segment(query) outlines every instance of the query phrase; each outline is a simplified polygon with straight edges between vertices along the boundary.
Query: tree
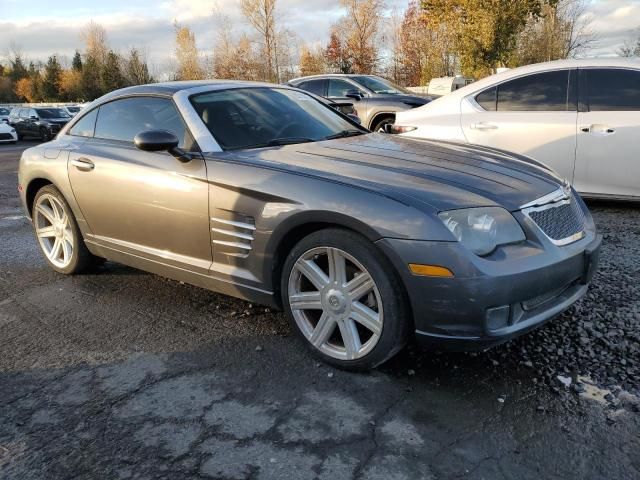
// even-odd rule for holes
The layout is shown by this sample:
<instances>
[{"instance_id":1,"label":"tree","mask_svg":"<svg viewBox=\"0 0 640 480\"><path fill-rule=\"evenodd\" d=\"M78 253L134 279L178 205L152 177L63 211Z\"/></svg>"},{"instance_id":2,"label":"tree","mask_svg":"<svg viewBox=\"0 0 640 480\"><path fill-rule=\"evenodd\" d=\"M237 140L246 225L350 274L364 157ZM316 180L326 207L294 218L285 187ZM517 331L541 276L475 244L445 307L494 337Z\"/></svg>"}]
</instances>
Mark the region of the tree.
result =
<instances>
[{"instance_id":1,"label":"tree","mask_svg":"<svg viewBox=\"0 0 640 480\"><path fill-rule=\"evenodd\" d=\"M102 91L106 93L125 87L127 83L122 73L120 63L121 61L119 55L112 50L110 50L107 54L105 62L101 70L101 81Z\"/></svg>"},{"instance_id":2,"label":"tree","mask_svg":"<svg viewBox=\"0 0 640 480\"><path fill-rule=\"evenodd\" d=\"M83 64L81 80L81 89L82 97L87 101L91 101L97 98L103 94L101 86L101 70L97 60L91 56L87 55Z\"/></svg>"},{"instance_id":3,"label":"tree","mask_svg":"<svg viewBox=\"0 0 640 480\"><path fill-rule=\"evenodd\" d=\"M82 70L82 60L80 52L77 49L72 60L72 69L77 72L81 72Z\"/></svg>"},{"instance_id":4,"label":"tree","mask_svg":"<svg viewBox=\"0 0 640 480\"><path fill-rule=\"evenodd\" d=\"M10 55L9 61L10 65L10 72L9 77L14 84L19 80L26 77L28 73L23 61L22 56L20 52L14 50Z\"/></svg>"},{"instance_id":5,"label":"tree","mask_svg":"<svg viewBox=\"0 0 640 480\"><path fill-rule=\"evenodd\" d=\"M543 6L547 4L555 4L558 0L422 0L422 8L430 28L437 29L444 27L452 35L454 52L459 59L462 71L465 75L477 78L490 74L495 67L507 65L517 44L517 37L531 18L537 18L541 15Z\"/></svg>"},{"instance_id":6,"label":"tree","mask_svg":"<svg viewBox=\"0 0 640 480\"><path fill-rule=\"evenodd\" d=\"M55 101L59 100L59 85L61 78L62 69L55 55L49 57L44 69L44 73L40 89L41 97L46 101Z\"/></svg>"},{"instance_id":7,"label":"tree","mask_svg":"<svg viewBox=\"0 0 640 480\"><path fill-rule=\"evenodd\" d=\"M325 60L327 64L334 73L341 73L346 74L353 73L352 68L351 60L343 45L336 27L334 26L331 32L329 41L324 53Z\"/></svg>"},{"instance_id":8,"label":"tree","mask_svg":"<svg viewBox=\"0 0 640 480\"><path fill-rule=\"evenodd\" d=\"M85 27L81 34L81 38L85 41L85 57L92 57L97 64L101 66L105 63L109 49L107 42L107 38L106 31L102 25L91 21Z\"/></svg>"},{"instance_id":9,"label":"tree","mask_svg":"<svg viewBox=\"0 0 640 480\"><path fill-rule=\"evenodd\" d=\"M197 80L205 78L204 73L199 61L199 57L194 34L189 27L184 26L180 26L176 24L175 29L176 55L178 63L176 78L178 80Z\"/></svg>"},{"instance_id":10,"label":"tree","mask_svg":"<svg viewBox=\"0 0 640 480\"><path fill-rule=\"evenodd\" d=\"M299 64L300 74L303 76L315 75L324 73L325 69L324 60L324 56L322 51L313 51L306 46L303 46L301 50Z\"/></svg>"},{"instance_id":11,"label":"tree","mask_svg":"<svg viewBox=\"0 0 640 480\"><path fill-rule=\"evenodd\" d=\"M619 56L628 58L635 57L640 57L640 36L636 41L635 45L627 41L623 45L623 46L619 48L618 53Z\"/></svg>"},{"instance_id":12,"label":"tree","mask_svg":"<svg viewBox=\"0 0 640 480\"><path fill-rule=\"evenodd\" d=\"M37 100L33 82L31 78L26 77L19 80L16 84L15 88L15 92L18 98L23 101L30 102L28 103L34 102Z\"/></svg>"},{"instance_id":13,"label":"tree","mask_svg":"<svg viewBox=\"0 0 640 480\"><path fill-rule=\"evenodd\" d=\"M511 64L515 66L554 60L570 58L585 52L593 43L595 38L591 31L588 18L583 15L585 6L584 0L560 0L555 4L544 5L538 18L532 15L518 37L517 44Z\"/></svg>"},{"instance_id":14,"label":"tree","mask_svg":"<svg viewBox=\"0 0 640 480\"><path fill-rule=\"evenodd\" d=\"M342 30L344 40L352 68L355 73L369 74L374 72L379 62L379 40L384 5L382 0L341 0L341 5L346 9L346 13L337 26L338 30Z\"/></svg>"},{"instance_id":15,"label":"tree","mask_svg":"<svg viewBox=\"0 0 640 480\"><path fill-rule=\"evenodd\" d=\"M129 53L129 57L126 61L125 68L125 75L129 84L134 85L140 85L150 83L153 81L148 69L147 63L142 57L139 50L135 48L132 48Z\"/></svg>"},{"instance_id":16,"label":"tree","mask_svg":"<svg viewBox=\"0 0 640 480\"><path fill-rule=\"evenodd\" d=\"M279 82L280 76L278 60L278 32L276 24L276 0L241 0L241 9L242 13L261 38L265 62L265 73L264 78L272 82Z\"/></svg>"},{"instance_id":17,"label":"tree","mask_svg":"<svg viewBox=\"0 0 640 480\"><path fill-rule=\"evenodd\" d=\"M68 101L78 101L83 98L82 89L82 72L71 68L72 69L62 71L59 84L59 91L61 100Z\"/></svg>"}]
</instances>

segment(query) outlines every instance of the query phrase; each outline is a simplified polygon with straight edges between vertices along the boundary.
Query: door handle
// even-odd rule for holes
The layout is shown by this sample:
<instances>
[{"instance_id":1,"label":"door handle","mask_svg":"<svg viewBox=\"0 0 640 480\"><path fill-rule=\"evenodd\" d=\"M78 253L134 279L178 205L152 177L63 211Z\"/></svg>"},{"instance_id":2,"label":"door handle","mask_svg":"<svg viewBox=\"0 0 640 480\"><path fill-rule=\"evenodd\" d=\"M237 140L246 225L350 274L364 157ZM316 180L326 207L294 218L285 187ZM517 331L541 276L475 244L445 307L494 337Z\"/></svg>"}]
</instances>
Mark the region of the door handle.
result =
<instances>
[{"instance_id":1,"label":"door handle","mask_svg":"<svg viewBox=\"0 0 640 480\"><path fill-rule=\"evenodd\" d=\"M493 130L498 129L498 126L489 123L483 122L478 122L480 123L471 124L470 128L472 129L479 130Z\"/></svg>"},{"instance_id":2,"label":"door handle","mask_svg":"<svg viewBox=\"0 0 640 480\"><path fill-rule=\"evenodd\" d=\"M593 124L589 126L585 126L581 127L581 131L585 133L591 133L596 135L605 136L615 134L615 129L611 126L600 124Z\"/></svg>"},{"instance_id":3,"label":"door handle","mask_svg":"<svg viewBox=\"0 0 640 480\"><path fill-rule=\"evenodd\" d=\"M82 157L80 158L71 160L70 163L74 166L79 170L84 171L90 171L94 169L95 168L95 164L90 160L86 158Z\"/></svg>"}]
</instances>

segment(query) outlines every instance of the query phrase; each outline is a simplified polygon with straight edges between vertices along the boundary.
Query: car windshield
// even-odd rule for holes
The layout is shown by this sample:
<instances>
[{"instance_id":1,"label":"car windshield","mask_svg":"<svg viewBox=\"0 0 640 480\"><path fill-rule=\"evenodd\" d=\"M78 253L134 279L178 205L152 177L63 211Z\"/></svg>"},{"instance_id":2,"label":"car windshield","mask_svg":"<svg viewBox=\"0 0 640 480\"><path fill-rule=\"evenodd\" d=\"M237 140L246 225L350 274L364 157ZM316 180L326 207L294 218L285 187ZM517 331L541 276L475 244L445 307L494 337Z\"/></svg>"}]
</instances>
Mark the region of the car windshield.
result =
<instances>
[{"instance_id":1,"label":"car windshield","mask_svg":"<svg viewBox=\"0 0 640 480\"><path fill-rule=\"evenodd\" d=\"M80 111L80 107L74 106L68 106L70 107L66 107L68 111L74 113L78 113Z\"/></svg>"},{"instance_id":2,"label":"car windshield","mask_svg":"<svg viewBox=\"0 0 640 480\"><path fill-rule=\"evenodd\" d=\"M60 119L65 119L70 117L64 110L57 108L47 108L45 109L36 109L39 118Z\"/></svg>"},{"instance_id":3,"label":"car windshield","mask_svg":"<svg viewBox=\"0 0 640 480\"><path fill-rule=\"evenodd\" d=\"M298 91L281 88L256 87L213 91L192 96L190 99L195 109L220 146L226 150L246 149L297 143L312 142L333 138L365 134L366 130L356 126L345 119L334 110L308 95Z\"/></svg>"},{"instance_id":4,"label":"car windshield","mask_svg":"<svg viewBox=\"0 0 640 480\"><path fill-rule=\"evenodd\" d=\"M395 95L411 93L405 89L379 77L371 76L354 76L352 79L377 94L390 94Z\"/></svg>"}]
</instances>

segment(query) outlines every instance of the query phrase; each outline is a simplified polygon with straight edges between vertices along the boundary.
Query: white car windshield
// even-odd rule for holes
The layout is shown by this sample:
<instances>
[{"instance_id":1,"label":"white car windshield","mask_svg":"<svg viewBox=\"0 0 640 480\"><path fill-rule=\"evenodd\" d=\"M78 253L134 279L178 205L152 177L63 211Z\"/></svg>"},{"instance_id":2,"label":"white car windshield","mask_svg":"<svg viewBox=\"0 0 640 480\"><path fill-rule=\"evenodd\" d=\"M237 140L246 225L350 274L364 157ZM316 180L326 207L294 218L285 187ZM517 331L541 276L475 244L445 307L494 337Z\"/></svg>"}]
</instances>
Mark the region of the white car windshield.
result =
<instances>
[{"instance_id":1,"label":"white car windshield","mask_svg":"<svg viewBox=\"0 0 640 480\"><path fill-rule=\"evenodd\" d=\"M260 88L241 88L208 92L192 96L190 100L195 109L220 146L226 150L257 148L298 143L312 142L367 133L364 129L346 119L330 107L303 92L280 88L258 87Z\"/></svg>"}]
</instances>

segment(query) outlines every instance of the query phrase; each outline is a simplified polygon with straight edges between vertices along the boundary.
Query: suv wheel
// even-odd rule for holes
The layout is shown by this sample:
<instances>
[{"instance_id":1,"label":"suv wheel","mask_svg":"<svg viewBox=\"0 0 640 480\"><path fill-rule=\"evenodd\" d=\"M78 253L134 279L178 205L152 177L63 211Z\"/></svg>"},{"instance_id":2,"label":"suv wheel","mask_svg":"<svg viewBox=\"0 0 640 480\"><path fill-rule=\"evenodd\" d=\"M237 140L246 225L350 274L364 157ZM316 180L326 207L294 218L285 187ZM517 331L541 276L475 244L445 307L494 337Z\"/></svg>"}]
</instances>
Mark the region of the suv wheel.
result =
<instances>
[{"instance_id":1,"label":"suv wheel","mask_svg":"<svg viewBox=\"0 0 640 480\"><path fill-rule=\"evenodd\" d=\"M290 253L284 265L281 289L286 312L290 322L314 353L326 362L342 368L357 370L370 369L388 360L404 346L408 337L409 323L404 292L393 268L380 254L374 245L361 235L343 229L327 229L311 234L299 242Z\"/></svg>"},{"instance_id":2,"label":"suv wheel","mask_svg":"<svg viewBox=\"0 0 640 480\"><path fill-rule=\"evenodd\" d=\"M388 124L393 124L395 120L395 116L388 116L386 117L381 118L383 119L376 120L376 122L372 128L370 129L374 132L383 133L385 133L385 126Z\"/></svg>"}]
</instances>

